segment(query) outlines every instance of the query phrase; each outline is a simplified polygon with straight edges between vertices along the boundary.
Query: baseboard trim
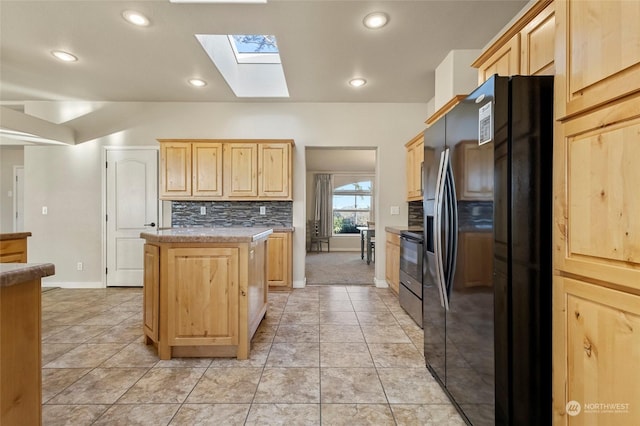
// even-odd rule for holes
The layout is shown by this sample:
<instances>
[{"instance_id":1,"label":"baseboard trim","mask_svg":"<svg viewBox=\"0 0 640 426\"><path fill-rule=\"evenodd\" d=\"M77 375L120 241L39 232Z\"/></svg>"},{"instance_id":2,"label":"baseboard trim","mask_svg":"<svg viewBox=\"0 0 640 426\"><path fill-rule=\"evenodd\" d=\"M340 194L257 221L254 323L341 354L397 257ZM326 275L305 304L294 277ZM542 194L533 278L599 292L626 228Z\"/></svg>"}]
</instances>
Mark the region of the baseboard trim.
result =
<instances>
[{"instance_id":1,"label":"baseboard trim","mask_svg":"<svg viewBox=\"0 0 640 426\"><path fill-rule=\"evenodd\" d=\"M382 280L375 278L374 279L374 283L377 288L388 288L389 286L386 280Z\"/></svg>"},{"instance_id":2,"label":"baseboard trim","mask_svg":"<svg viewBox=\"0 0 640 426\"><path fill-rule=\"evenodd\" d=\"M294 280L292 284L292 287L295 288L305 288L306 286L306 278L305 276L303 280Z\"/></svg>"}]
</instances>

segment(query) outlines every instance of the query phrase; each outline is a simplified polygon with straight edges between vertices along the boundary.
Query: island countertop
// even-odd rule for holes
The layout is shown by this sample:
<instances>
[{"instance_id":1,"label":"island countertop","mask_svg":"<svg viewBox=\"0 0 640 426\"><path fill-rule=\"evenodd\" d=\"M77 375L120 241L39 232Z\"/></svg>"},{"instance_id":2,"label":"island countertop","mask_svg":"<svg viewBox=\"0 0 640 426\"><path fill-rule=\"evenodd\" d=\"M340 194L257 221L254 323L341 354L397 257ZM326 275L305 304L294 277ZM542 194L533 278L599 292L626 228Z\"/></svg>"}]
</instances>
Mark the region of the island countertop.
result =
<instances>
[{"instance_id":1,"label":"island countertop","mask_svg":"<svg viewBox=\"0 0 640 426\"><path fill-rule=\"evenodd\" d=\"M0 263L0 287L6 287L28 281L30 281L44 277L54 275L55 271L54 265L50 263Z\"/></svg>"},{"instance_id":2,"label":"island countertop","mask_svg":"<svg viewBox=\"0 0 640 426\"><path fill-rule=\"evenodd\" d=\"M213 227L203 228L194 227L186 228L173 228L159 229L154 232L141 232L140 237L150 242L165 243L227 243L254 242L267 238L274 231L270 228L246 227Z\"/></svg>"},{"instance_id":3,"label":"island countertop","mask_svg":"<svg viewBox=\"0 0 640 426\"><path fill-rule=\"evenodd\" d=\"M0 241L10 240L17 239L26 238L32 236L32 232L16 232L12 233L0 233Z\"/></svg>"}]
</instances>

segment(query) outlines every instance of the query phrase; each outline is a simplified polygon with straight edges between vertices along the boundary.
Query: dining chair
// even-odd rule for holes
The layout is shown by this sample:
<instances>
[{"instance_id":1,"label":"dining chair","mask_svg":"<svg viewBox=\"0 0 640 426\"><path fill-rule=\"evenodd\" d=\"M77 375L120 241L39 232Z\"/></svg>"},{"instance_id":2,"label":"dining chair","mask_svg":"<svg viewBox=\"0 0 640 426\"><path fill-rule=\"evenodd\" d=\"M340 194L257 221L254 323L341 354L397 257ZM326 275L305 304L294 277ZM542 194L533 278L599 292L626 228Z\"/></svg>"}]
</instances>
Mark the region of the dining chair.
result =
<instances>
[{"instance_id":1,"label":"dining chair","mask_svg":"<svg viewBox=\"0 0 640 426\"><path fill-rule=\"evenodd\" d=\"M375 221L367 221L367 228L369 228L367 231L367 264L370 264L371 260L375 261Z\"/></svg>"},{"instance_id":2,"label":"dining chair","mask_svg":"<svg viewBox=\"0 0 640 426\"><path fill-rule=\"evenodd\" d=\"M320 222L315 220L309 220L307 223L307 228L310 235L310 240L309 247L308 251L312 251L313 246L315 243L317 252L322 252L322 244L326 242L327 248L327 252L330 252L330 236L322 236L320 233Z\"/></svg>"}]
</instances>

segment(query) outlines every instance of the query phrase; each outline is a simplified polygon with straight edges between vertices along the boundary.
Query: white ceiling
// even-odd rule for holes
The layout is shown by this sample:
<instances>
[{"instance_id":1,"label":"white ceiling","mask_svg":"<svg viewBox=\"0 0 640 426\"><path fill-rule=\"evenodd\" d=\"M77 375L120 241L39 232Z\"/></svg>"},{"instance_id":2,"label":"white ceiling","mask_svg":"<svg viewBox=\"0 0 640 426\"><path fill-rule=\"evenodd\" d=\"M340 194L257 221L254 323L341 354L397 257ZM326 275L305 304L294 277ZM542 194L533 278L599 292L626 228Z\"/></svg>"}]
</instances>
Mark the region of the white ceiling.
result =
<instances>
[{"instance_id":1,"label":"white ceiling","mask_svg":"<svg viewBox=\"0 0 640 426\"><path fill-rule=\"evenodd\" d=\"M521 0L454 0L436 1L432 0L394 1L271 0L265 5L233 5L171 4L169 0L121 1L80 0L68 1L18 1L0 0L0 101L5 105L30 100L149 101L181 101L246 102L252 99L236 98L196 40L194 34L275 34L277 38L291 98L277 102L427 102L433 97L435 68L452 49L482 49L528 2ZM388 13L391 19L387 26L377 31L363 28L362 17L376 9ZM121 14L126 8L145 13L152 22L148 28L134 27L122 19ZM55 60L49 52L54 49L68 50L79 57L78 63L66 64ZM358 89L349 88L347 81L356 75L368 79L368 85ZM198 76L209 83L204 89L197 89L187 85L187 79Z\"/></svg>"}]
</instances>

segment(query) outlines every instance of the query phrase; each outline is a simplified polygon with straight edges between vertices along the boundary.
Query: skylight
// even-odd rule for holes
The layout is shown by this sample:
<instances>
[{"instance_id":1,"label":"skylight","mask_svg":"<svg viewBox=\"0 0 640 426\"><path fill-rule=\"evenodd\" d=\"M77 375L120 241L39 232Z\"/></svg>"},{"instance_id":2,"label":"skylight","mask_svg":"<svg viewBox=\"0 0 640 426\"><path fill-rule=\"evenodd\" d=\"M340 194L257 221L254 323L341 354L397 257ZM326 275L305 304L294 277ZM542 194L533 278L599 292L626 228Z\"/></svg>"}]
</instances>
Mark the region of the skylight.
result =
<instances>
[{"instance_id":1,"label":"skylight","mask_svg":"<svg viewBox=\"0 0 640 426\"><path fill-rule=\"evenodd\" d=\"M289 97L289 94L275 36L271 35L224 35L196 34L197 39L203 48L237 97Z\"/></svg>"}]
</instances>

